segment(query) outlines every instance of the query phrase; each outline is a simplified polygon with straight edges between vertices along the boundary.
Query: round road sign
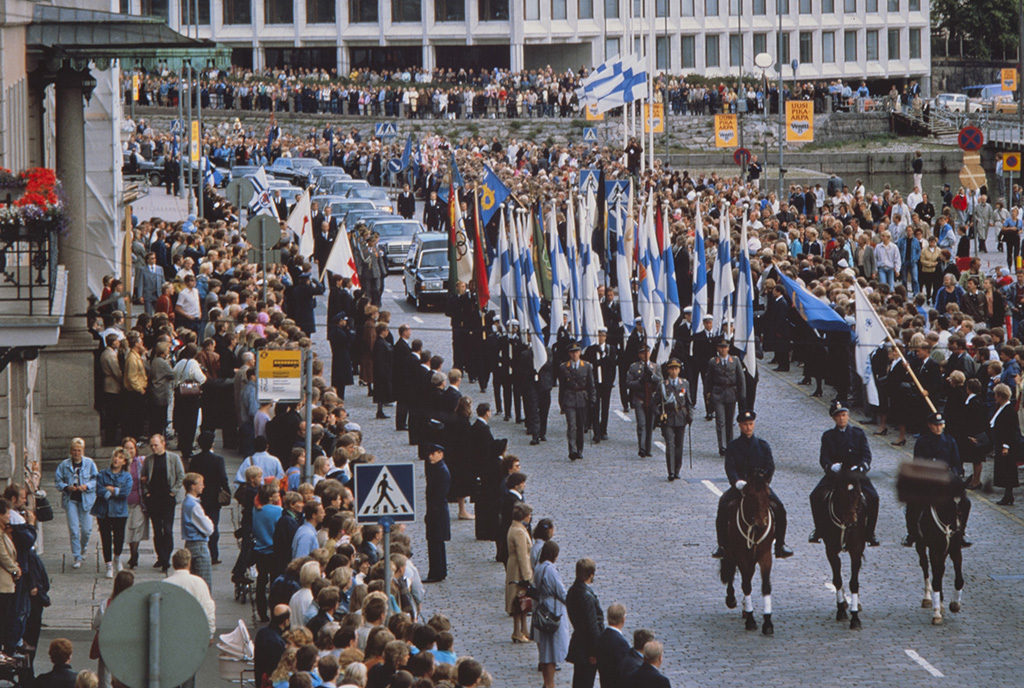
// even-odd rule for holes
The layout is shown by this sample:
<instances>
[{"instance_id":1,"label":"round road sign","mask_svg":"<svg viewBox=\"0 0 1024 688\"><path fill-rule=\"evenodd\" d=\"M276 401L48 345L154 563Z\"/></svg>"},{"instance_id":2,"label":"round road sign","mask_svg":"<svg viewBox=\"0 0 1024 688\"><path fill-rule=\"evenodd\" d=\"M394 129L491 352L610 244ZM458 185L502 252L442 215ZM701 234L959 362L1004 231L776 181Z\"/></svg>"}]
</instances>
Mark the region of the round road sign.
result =
<instances>
[{"instance_id":1,"label":"round road sign","mask_svg":"<svg viewBox=\"0 0 1024 688\"><path fill-rule=\"evenodd\" d=\"M742 167L746 166L749 162L751 158L751 153L749 149L745 148L739 148L734 152L733 159L736 164Z\"/></svg>"},{"instance_id":2,"label":"round road sign","mask_svg":"<svg viewBox=\"0 0 1024 688\"><path fill-rule=\"evenodd\" d=\"M402 164L400 159L394 158L389 161L388 166L389 171L396 174L400 173L402 170Z\"/></svg>"},{"instance_id":3,"label":"round road sign","mask_svg":"<svg viewBox=\"0 0 1024 688\"><path fill-rule=\"evenodd\" d=\"M969 125L961 129L958 136L958 145L963 151L972 152L980 150L983 146L984 140L983 132L977 126Z\"/></svg>"}]
</instances>

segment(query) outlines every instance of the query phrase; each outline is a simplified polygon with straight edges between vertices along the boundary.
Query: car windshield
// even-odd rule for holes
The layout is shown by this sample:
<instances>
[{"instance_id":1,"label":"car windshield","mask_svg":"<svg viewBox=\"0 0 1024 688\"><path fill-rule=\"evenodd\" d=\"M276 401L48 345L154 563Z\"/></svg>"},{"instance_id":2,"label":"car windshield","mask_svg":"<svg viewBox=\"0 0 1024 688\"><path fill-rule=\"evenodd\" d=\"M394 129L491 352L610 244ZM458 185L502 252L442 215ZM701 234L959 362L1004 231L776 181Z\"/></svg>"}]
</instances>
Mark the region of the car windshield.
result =
<instances>
[{"instance_id":1,"label":"car windshield","mask_svg":"<svg viewBox=\"0 0 1024 688\"><path fill-rule=\"evenodd\" d=\"M447 251L443 249L436 249L422 252L420 259L419 267L424 268L435 268L446 267L448 260Z\"/></svg>"},{"instance_id":2,"label":"car windshield","mask_svg":"<svg viewBox=\"0 0 1024 688\"><path fill-rule=\"evenodd\" d=\"M388 238L401 237L411 237L416 227L412 224L404 223L378 223L373 225L373 230L377 232L380 236Z\"/></svg>"}]
</instances>

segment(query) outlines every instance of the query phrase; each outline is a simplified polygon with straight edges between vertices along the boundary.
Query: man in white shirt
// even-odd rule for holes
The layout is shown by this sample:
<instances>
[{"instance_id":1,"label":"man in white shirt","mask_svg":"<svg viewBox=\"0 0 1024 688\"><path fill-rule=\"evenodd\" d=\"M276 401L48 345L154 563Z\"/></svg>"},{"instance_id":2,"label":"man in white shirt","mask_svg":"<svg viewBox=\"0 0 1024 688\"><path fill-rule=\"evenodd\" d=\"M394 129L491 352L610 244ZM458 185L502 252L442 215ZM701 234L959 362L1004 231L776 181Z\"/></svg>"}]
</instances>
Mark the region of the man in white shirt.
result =
<instances>
[{"instance_id":1,"label":"man in white shirt","mask_svg":"<svg viewBox=\"0 0 1024 688\"><path fill-rule=\"evenodd\" d=\"M186 328L198 334L202 315L199 292L196 286L196 278L190 274L186 274L184 278L184 288L179 293L175 308L177 326Z\"/></svg>"},{"instance_id":2,"label":"man in white shirt","mask_svg":"<svg viewBox=\"0 0 1024 688\"><path fill-rule=\"evenodd\" d=\"M171 562L174 572L165 578L166 582L184 589L199 602L207 618L209 638L215 638L216 626L215 605L206 582L200 577L189 573L192 557L190 551L183 548L174 552L171 558Z\"/></svg>"},{"instance_id":3,"label":"man in white shirt","mask_svg":"<svg viewBox=\"0 0 1024 688\"><path fill-rule=\"evenodd\" d=\"M234 479L235 486L240 486L246 482L245 472L251 465L261 468L265 477L273 476L277 481L285 476L281 461L267 451L267 439L263 436L256 436L253 443L254 453L241 463Z\"/></svg>"}]
</instances>

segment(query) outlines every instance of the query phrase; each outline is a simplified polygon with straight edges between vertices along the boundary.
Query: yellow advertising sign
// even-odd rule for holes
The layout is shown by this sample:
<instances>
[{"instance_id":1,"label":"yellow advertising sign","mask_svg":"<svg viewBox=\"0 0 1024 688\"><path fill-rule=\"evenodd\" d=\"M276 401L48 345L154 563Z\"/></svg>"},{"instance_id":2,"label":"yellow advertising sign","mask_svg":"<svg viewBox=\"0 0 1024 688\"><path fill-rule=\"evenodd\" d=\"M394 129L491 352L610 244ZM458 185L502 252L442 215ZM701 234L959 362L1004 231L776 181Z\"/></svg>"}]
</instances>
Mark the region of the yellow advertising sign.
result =
<instances>
[{"instance_id":1,"label":"yellow advertising sign","mask_svg":"<svg viewBox=\"0 0 1024 688\"><path fill-rule=\"evenodd\" d=\"M738 140L737 115L733 114L719 114L714 117L715 142L716 148L723 148L736 147Z\"/></svg>"},{"instance_id":2,"label":"yellow advertising sign","mask_svg":"<svg viewBox=\"0 0 1024 688\"><path fill-rule=\"evenodd\" d=\"M200 160L200 128L198 120L192 120L191 125L190 150L190 157L192 162L198 163Z\"/></svg>"},{"instance_id":3,"label":"yellow advertising sign","mask_svg":"<svg viewBox=\"0 0 1024 688\"><path fill-rule=\"evenodd\" d=\"M644 133L651 133L653 127L653 133L664 133L665 129L664 114L664 105L656 102L653 106L653 118L651 115L651 106L648 104L644 104Z\"/></svg>"},{"instance_id":4,"label":"yellow advertising sign","mask_svg":"<svg viewBox=\"0 0 1024 688\"><path fill-rule=\"evenodd\" d=\"M1018 152L1003 153L1003 172L1021 172L1021 154Z\"/></svg>"},{"instance_id":5,"label":"yellow advertising sign","mask_svg":"<svg viewBox=\"0 0 1024 688\"><path fill-rule=\"evenodd\" d=\"M814 124L813 101L786 101L786 142L810 142L814 140L813 128Z\"/></svg>"},{"instance_id":6,"label":"yellow advertising sign","mask_svg":"<svg viewBox=\"0 0 1024 688\"><path fill-rule=\"evenodd\" d=\"M604 113L596 111L596 105L592 104L585 107L585 117L586 121L604 121Z\"/></svg>"},{"instance_id":7,"label":"yellow advertising sign","mask_svg":"<svg viewBox=\"0 0 1024 688\"><path fill-rule=\"evenodd\" d=\"M140 79L138 74L132 74L132 101L138 102L139 98L139 91Z\"/></svg>"},{"instance_id":8,"label":"yellow advertising sign","mask_svg":"<svg viewBox=\"0 0 1024 688\"><path fill-rule=\"evenodd\" d=\"M261 350L257 358L257 393L259 401L278 401L297 402L302 400L302 352L298 350Z\"/></svg>"},{"instance_id":9,"label":"yellow advertising sign","mask_svg":"<svg viewBox=\"0 0 1024 688\"><path fill-rule=\"evenodd\" d=\"M1017 69L1013 68L1003 68L1001 71L1001 82L1002 90L1005 91L1012 92L1017 90L1017 77L1018 79Z\"/></svg>"}]
</instances>

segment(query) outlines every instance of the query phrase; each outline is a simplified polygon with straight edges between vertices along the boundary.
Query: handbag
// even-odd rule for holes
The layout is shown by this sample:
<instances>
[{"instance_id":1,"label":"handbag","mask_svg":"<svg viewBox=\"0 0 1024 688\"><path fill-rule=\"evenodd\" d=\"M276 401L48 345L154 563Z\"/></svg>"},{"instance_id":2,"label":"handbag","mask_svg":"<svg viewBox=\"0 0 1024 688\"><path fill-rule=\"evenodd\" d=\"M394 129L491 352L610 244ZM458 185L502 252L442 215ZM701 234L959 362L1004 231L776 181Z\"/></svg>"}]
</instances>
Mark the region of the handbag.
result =
<instances>
[{"instance_id":1,"label":"handbag","mask_svg":"<svg viewBox=\"0 0 1024 688\"><path fill-rule=\"evenodd\" d=\"M202 392L201 384L196 381L184 381L178 387L178 393L183 397L199 397Z\"/></svg>"},{"instance_id":2,"label":"handbag","mask_svg":"<svg viewBox=\"0 0 1024 688\"><path fill-rule=\"evenodd\" d=\"M219 505L223 507L231 504L232 497L230 492L225 488L221 487L218 491L217 499Z\"/></svg>"},{"instance_id":3,"label":"handbag","mask_svg":"<svg viewBox=\"0 0 1024 688\"><path fill-rule=\"evenodd\" d=\"M977 435L969 437L969 441L971 445L977 452L980 457L991 453L993 447L991 439L988 432L983 431Z\"/></svg>"},{"instance_id":4,"label":"handbag","mask_svg":"<svg viewBox=\"0 0 1024 688\"><path fill-rule=\"evenodd\" d=\"M533 598L523 592L520 592L516 599L516 604L518 611L522 614L527 614L534 611L534 602Z\"/></svg>"},{"instance_id":5,"label":"handbag","mask_svg":"<svg viewBox=\"0 0 1024 688\"><path fill-rule=\"evenodd\" d=\"M533 613L533 626L542 633L553 634L560 628L561 615L557 615L542 604L538 603L535 607Z\"/></svg>"},{"instance_id":6,"label":"handbag","mask_svg":"<svg viewBox=\"0 0 1024 688\"><path fill-rule=\"evenodd\" d=\"M37 522L45 522L52 521L54 517L53 509L44 491L40 490L35 493L35 514Z\"/></svg>"}]
</instances>

